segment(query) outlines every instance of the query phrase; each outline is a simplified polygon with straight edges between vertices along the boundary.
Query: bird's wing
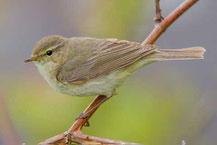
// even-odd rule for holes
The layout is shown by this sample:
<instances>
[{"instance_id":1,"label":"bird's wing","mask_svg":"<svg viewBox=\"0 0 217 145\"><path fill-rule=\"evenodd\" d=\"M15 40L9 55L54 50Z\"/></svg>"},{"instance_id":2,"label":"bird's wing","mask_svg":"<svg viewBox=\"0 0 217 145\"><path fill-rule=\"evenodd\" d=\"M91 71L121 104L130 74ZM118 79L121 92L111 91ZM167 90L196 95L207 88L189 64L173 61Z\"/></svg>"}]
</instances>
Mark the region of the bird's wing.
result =
<instances>
[{"instance_id":1,"label":"bird's wing","mask_svg":"<svg viewBox=\"0 0 217 145\"><path fill-rule=\"evenodd\" d=\"M96 49L95 48L91 56L84 62L80 65L74 69L67 72L67 71L64 70L64 65L61 69L65 71L61 75L61 70L58 76L58 80L73 84L81 84L91 79L94 79L100 76L108 74L113 71L126 67L132 64L138 60L154 52L155 52L157 47L154 45L141 45L140 43L125 41L126 40L108 39L100 39Z\"/></svg>"}]
</instances>

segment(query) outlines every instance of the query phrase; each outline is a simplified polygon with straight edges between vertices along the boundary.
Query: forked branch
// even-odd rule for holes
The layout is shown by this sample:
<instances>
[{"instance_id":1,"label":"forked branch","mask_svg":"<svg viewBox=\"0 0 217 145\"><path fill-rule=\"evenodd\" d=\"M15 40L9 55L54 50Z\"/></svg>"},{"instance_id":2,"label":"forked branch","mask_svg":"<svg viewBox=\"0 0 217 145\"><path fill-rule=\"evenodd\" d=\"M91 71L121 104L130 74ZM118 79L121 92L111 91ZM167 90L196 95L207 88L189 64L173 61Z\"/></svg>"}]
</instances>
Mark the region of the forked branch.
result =
<instances>
[{"instance_id":1,"label":"forked branch","mask_svg":"<svg viewBox=\"0 0 217 145\"><path fill-rule=\"evenodd\" d=\"M66 137L71 139L67 141L68 143L73 142L83 144L135 144L133 143L127 143L122 141L118 141L112 140L86 135L81 132L81 130L84 125L86 121L85 119L79 119L74 122L74 123L70 128L69 130L65 132L39 143L41 145L56 144L60 144L65 145L66 143ZM163 20L162 20L160 7L159 2L159 0L155 0L156 2L156 18L158 18L159 22L160 23L157 23L155 27L148 37L145 40L142 44L152 44L160 37L162 33L166 31L167 28L185 12L199 0L186 0L181 4L171 13ZM97 96L90 104L83 113L89 112L87 111L90 110L105 98L107 96ZM90 118L97 109L96 107L94 111L88 114L88 119ZM71 135L69 136L67 137L67 135Z\"/></svg>"},{"instance_id":2,"label":"forked branch","mask_svg":"<svg viewBox=\"0 0 217 145\"><path fill-rule=\"evenodd\" d=\"M152 44L160 37L163 32L165 32L168 27L176 20L185 12L192 6L197 2L200 0L186 0L181 4L172 12L162 21L160 23L156 24L156 26L153 30L145 40L143 43L144 44Z\"/></svg>"},{"instance_id":3,"label":"forked branch","mask_svg":"<svg viewBox=\"0 0 217 145\"><path fill-rule=\"evenodd\" d=\"M160 6L160 0L155 0L155 4L156 8L155 11L156 9L156 17L154 19L156 23L160 23L164 18L162 16Z\"/></svg>"},{"instance_id":4,"label":"forked branch","mask_svg":"<svg viewBox=\"0 0 217 145\"><path fill-rule=\"evenodd\" d=\"M135 145L135 143L129 143L121 141L115 140L105 139L103 138L86 135L81 132L82 127L83 127L86 122L86 120L84 119L79 119L74 122L74 123L70 128L69 130L65 132L39 143L39 145L48 145L52 144L59 145L65 145L67 141L68 145L69 144L72 142L82 144L124 144ZM104 99L105 99L106 96L100 95L95 98L85 110L83 113L87 113L90 110L96 105ZM88 119L92 116L97 109L96 107L95 111L91 111L88 115ZM70 140L66 140L68 139L68 135L70 135L71 139Z\"/></svg>"}]
</instances>

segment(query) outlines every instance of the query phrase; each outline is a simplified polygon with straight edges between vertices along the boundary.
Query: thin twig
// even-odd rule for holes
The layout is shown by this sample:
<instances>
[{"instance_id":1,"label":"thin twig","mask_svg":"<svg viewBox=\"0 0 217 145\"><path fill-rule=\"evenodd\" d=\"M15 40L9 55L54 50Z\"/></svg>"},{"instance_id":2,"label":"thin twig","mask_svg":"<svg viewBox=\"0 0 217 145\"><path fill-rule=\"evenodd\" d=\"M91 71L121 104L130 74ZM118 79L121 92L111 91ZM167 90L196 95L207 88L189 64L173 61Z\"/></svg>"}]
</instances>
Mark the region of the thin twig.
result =
<instances>
[{"instance_id":1,"label":"thin twig","mask_svg":"<svg viewBox=\"0 0 217 145\"><path fill-rule=\"evenodd\" d=\"M156 12L156 17L154 19L156 23L159 23L163 20L165 19L162 17L160 6L160 0L155 0Z\"/></svg>"},{"instance_id":2,"label":"thin twig","mask_svg":"<svg viewBox=\"0 0 217 145\"><path fill-rule=\"evenodd\" d=\"M122 141L108 139L86 135L79 131L75 131L71 136L71 140L73 143L86 144L105 144L103 145L110 144L120 144L135 145L139 145L135 143L130 143ZM65 138L66 134L67 136L67 131L63 133L53 137L38 144L39 145L49 145L53 144L58 145L66 145Z\"/></svg>"},{"instance_id":3,"label":"thin twig","mask_svg":"<svg viewBox=\"0 0 217 145\"><path fill-rule=\"evenodd\" d=\"M79 119L74 122L74 123L70 128L69 130L63 133L53 137L38 144L40 145L57 144L65 144L67 135L70 134L71 138L70 140L71 142L75 142L83 144L94 144L98 143L109 144L129 144L135 145L135 143L129 143L121 141L115 140L106 139L92 136L86 135L81 133L81 131L80 131L84 125L86 121L85 119ZM97 104L103 100L106 96L100 95L95 98L85 110L83 113L85 113L92 109ZM90 111L92 112L88 113L88 119L92 116L97 109L96 107L95 111Z\"/></svg>"},{"instance_id":4,"label":"thin twig","mask_svg":"<svg viewBox=\"0 0 217 145\"><path fill-rule=\"evenodd\" d=\"M177 19L192 6L197 2L200 0L186 0L181 4L171 13L160 23L156 24L156 26L152 32L150 34L145 40L143 43L144 44L152 44L160 37L163 32L165 32L168 27Z\"/></svg>"},{"instance_id":5,"label":"thin twig","mask_svg":"<svg viewBox=\"0 0 217 145\"><path fill-rule=\"evenodd\" d=\"M73 125L72 125L68 131L68 133L71 133L71 135L74 131L81 130L85 123L86 123L86 119L83 119L79 118L79 119L75 121ZM98 96L89 104L89 105L85 110L83 113L86 113L90 111L88 110L92 110L93 107L94 109L94 105L95 106L100 102L106 98L106 96L102 95ZM89 119L94 113L98 108L95 108L95 110L90 112L91 113L86 114L88 115L87 119Z\"/></svg>"},{"instance_id":6,"label":"thin twig","mask_svg":"<svg viewBox=\"0 0 217 145\"><path fill-rule=\"evenodd\" d=\"M85 119L77 119L68 131L53 137L43 142L39 143L40 145L51 144L60 144L65 145L66 143L65 139L68 133L69 133L71 138L69 139L73 142L75 142L83 144L130 144L135 144L133 143L127 143L122 141L118 141L112 140L86 135L81 132L81 130L84 125L86 121ZM172 13L159 23L158 22L156 26L154 29L142 44L153 44L169 26L181 15L199 0L185 0L182 4L177 7ZM86 109L83 113L85 113L92 109L96 105L103 100L106 96L97 96ZM90 118L97 109L96 107L95 111L94 111L89 114L88 115L88 119ZM157 6L160 10L159 2L156 6L157 9ZM156 0L157 3L160 0Z\"/></svg>"}]
</instances>

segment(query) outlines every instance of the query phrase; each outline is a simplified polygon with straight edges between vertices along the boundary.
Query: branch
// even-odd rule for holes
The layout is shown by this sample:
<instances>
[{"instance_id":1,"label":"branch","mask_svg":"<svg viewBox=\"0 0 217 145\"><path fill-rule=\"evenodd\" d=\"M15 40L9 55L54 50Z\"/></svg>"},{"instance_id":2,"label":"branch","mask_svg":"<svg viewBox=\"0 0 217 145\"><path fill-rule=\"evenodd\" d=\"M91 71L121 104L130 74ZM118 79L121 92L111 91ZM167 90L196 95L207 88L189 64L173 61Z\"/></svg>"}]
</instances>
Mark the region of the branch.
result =
<instances>
[{"instance_id":1,"label":"branch","mask_svg":"<svg viewBox=\"0 0 217 145\"><path fill-rule=\"evenodd\" d=\"M154 19L156 23L159 23L164 19L161 14L160 4L160 0L155 0L156 8L156 17Z\"/></svg>"},{"instance_id":2,"label":"branch","mask_svg":"<svg viewBox=\"0 0 217 145\"><path fill-rule=\"evenodd\" d=\"M67 140L69 145L72 141L73 142L84 144L86 143L91 144L136 144L134 143L128 143L121 141L112 140L96 137L91 136L83 134L81 131L82 128L86 122L86 120L84 119L79 119L74 122L74 123L70 128L69 130L65 132L39 143L39 145L54 144L60 144L65 145L66 143L66 138L70 140ZM172 13L163 20L161 22L157 23L155 28L145 40L142 44L146 45L147 44L152 44L160 37L163 32L165 32L168 27L186 11L198 1L199 0L185 0L182 4L177 7ZM83 113L87 112L93 108L107 96L103 96L101 95L96 97L86 109ZM159 0L156 0L156 16L160 13L160 9ZM88 119L92 116L97 109L96 107L95 110L92 112L88 114Z\"/></svg>"},{"instance_id":3,"label":"branch","mask_svg":"<svg viewBox=\"0 0 217 145\"><path fill-rule=\"evenodd\" d=\"M115 140L106 139L92 136L86 135L81 133L81 131L80 131L86 122L86 120L84 119L79 119L74 122L74 123L70 128L69 130L65 132L39 143L39 145L57 144L65 144L67 137L67 135L70 135L71 139L67 142L74 142L82 144L88 143L89 144L97 144L101 143L106 144L124 144L135 145L135 143L129 143L121 141ZM100 95L95 98L85 110L83 113L86 113L93 108L94 108L94 106L103 100L107 96ZM92 116L97 109L97 108L89 113L88 114L88 119Z\"/></svg>"},{"instance_id":4,"label":"branch","mask_svg":"<svg viewBox=\"0 0 217 145\"><path fill-rule=\"evenodd\" d=\"M71 141L75 143L84 144L120 144L135 145L139 145L135 143L130 143L122 141L106 139L98 137L97 137L86 135L79 131L75 131L71 136ZM68 132L67 131L63 133L53 137L38 144L39 145L49 145L53 144L58 145L66 145L65 139L65 135L66 136ZM68 143L69 144L72 142Z\"/></svg>"},{"instance_id":5,"label":"branch","mask_svg":"<svg viewBox=\"0 0 217 145\"><path fill-rule=\"evenodd\" d=\"M171 13L165 18L162 22L158 23L154 29L150 34L145 40L142 44L152 44L160 37L163 32L165 32L168 27L177 19L192 6L197 2L199 1L197 0L186 0L181 4Z\"/></svg>"}]
</instances>

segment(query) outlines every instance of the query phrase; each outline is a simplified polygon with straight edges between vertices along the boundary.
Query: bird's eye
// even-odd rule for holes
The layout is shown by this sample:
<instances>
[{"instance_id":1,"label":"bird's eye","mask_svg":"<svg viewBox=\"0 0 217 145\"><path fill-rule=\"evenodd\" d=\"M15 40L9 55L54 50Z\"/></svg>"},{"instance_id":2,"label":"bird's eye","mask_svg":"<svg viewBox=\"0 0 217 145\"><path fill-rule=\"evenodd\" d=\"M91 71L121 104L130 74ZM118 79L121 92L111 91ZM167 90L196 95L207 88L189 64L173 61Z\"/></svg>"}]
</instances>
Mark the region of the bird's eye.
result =
<instances>
[{"instance_id":1,"label":"bird's eye","mask_svg":"<svg viewBox=\"0 0 217 145\"><path fill-rule=\"evenodd\" d=\"M46 50L46 55L49 56L53 55L52 54L52 50L48 50L47 52Z\"/></svg>"}]
</instances>

